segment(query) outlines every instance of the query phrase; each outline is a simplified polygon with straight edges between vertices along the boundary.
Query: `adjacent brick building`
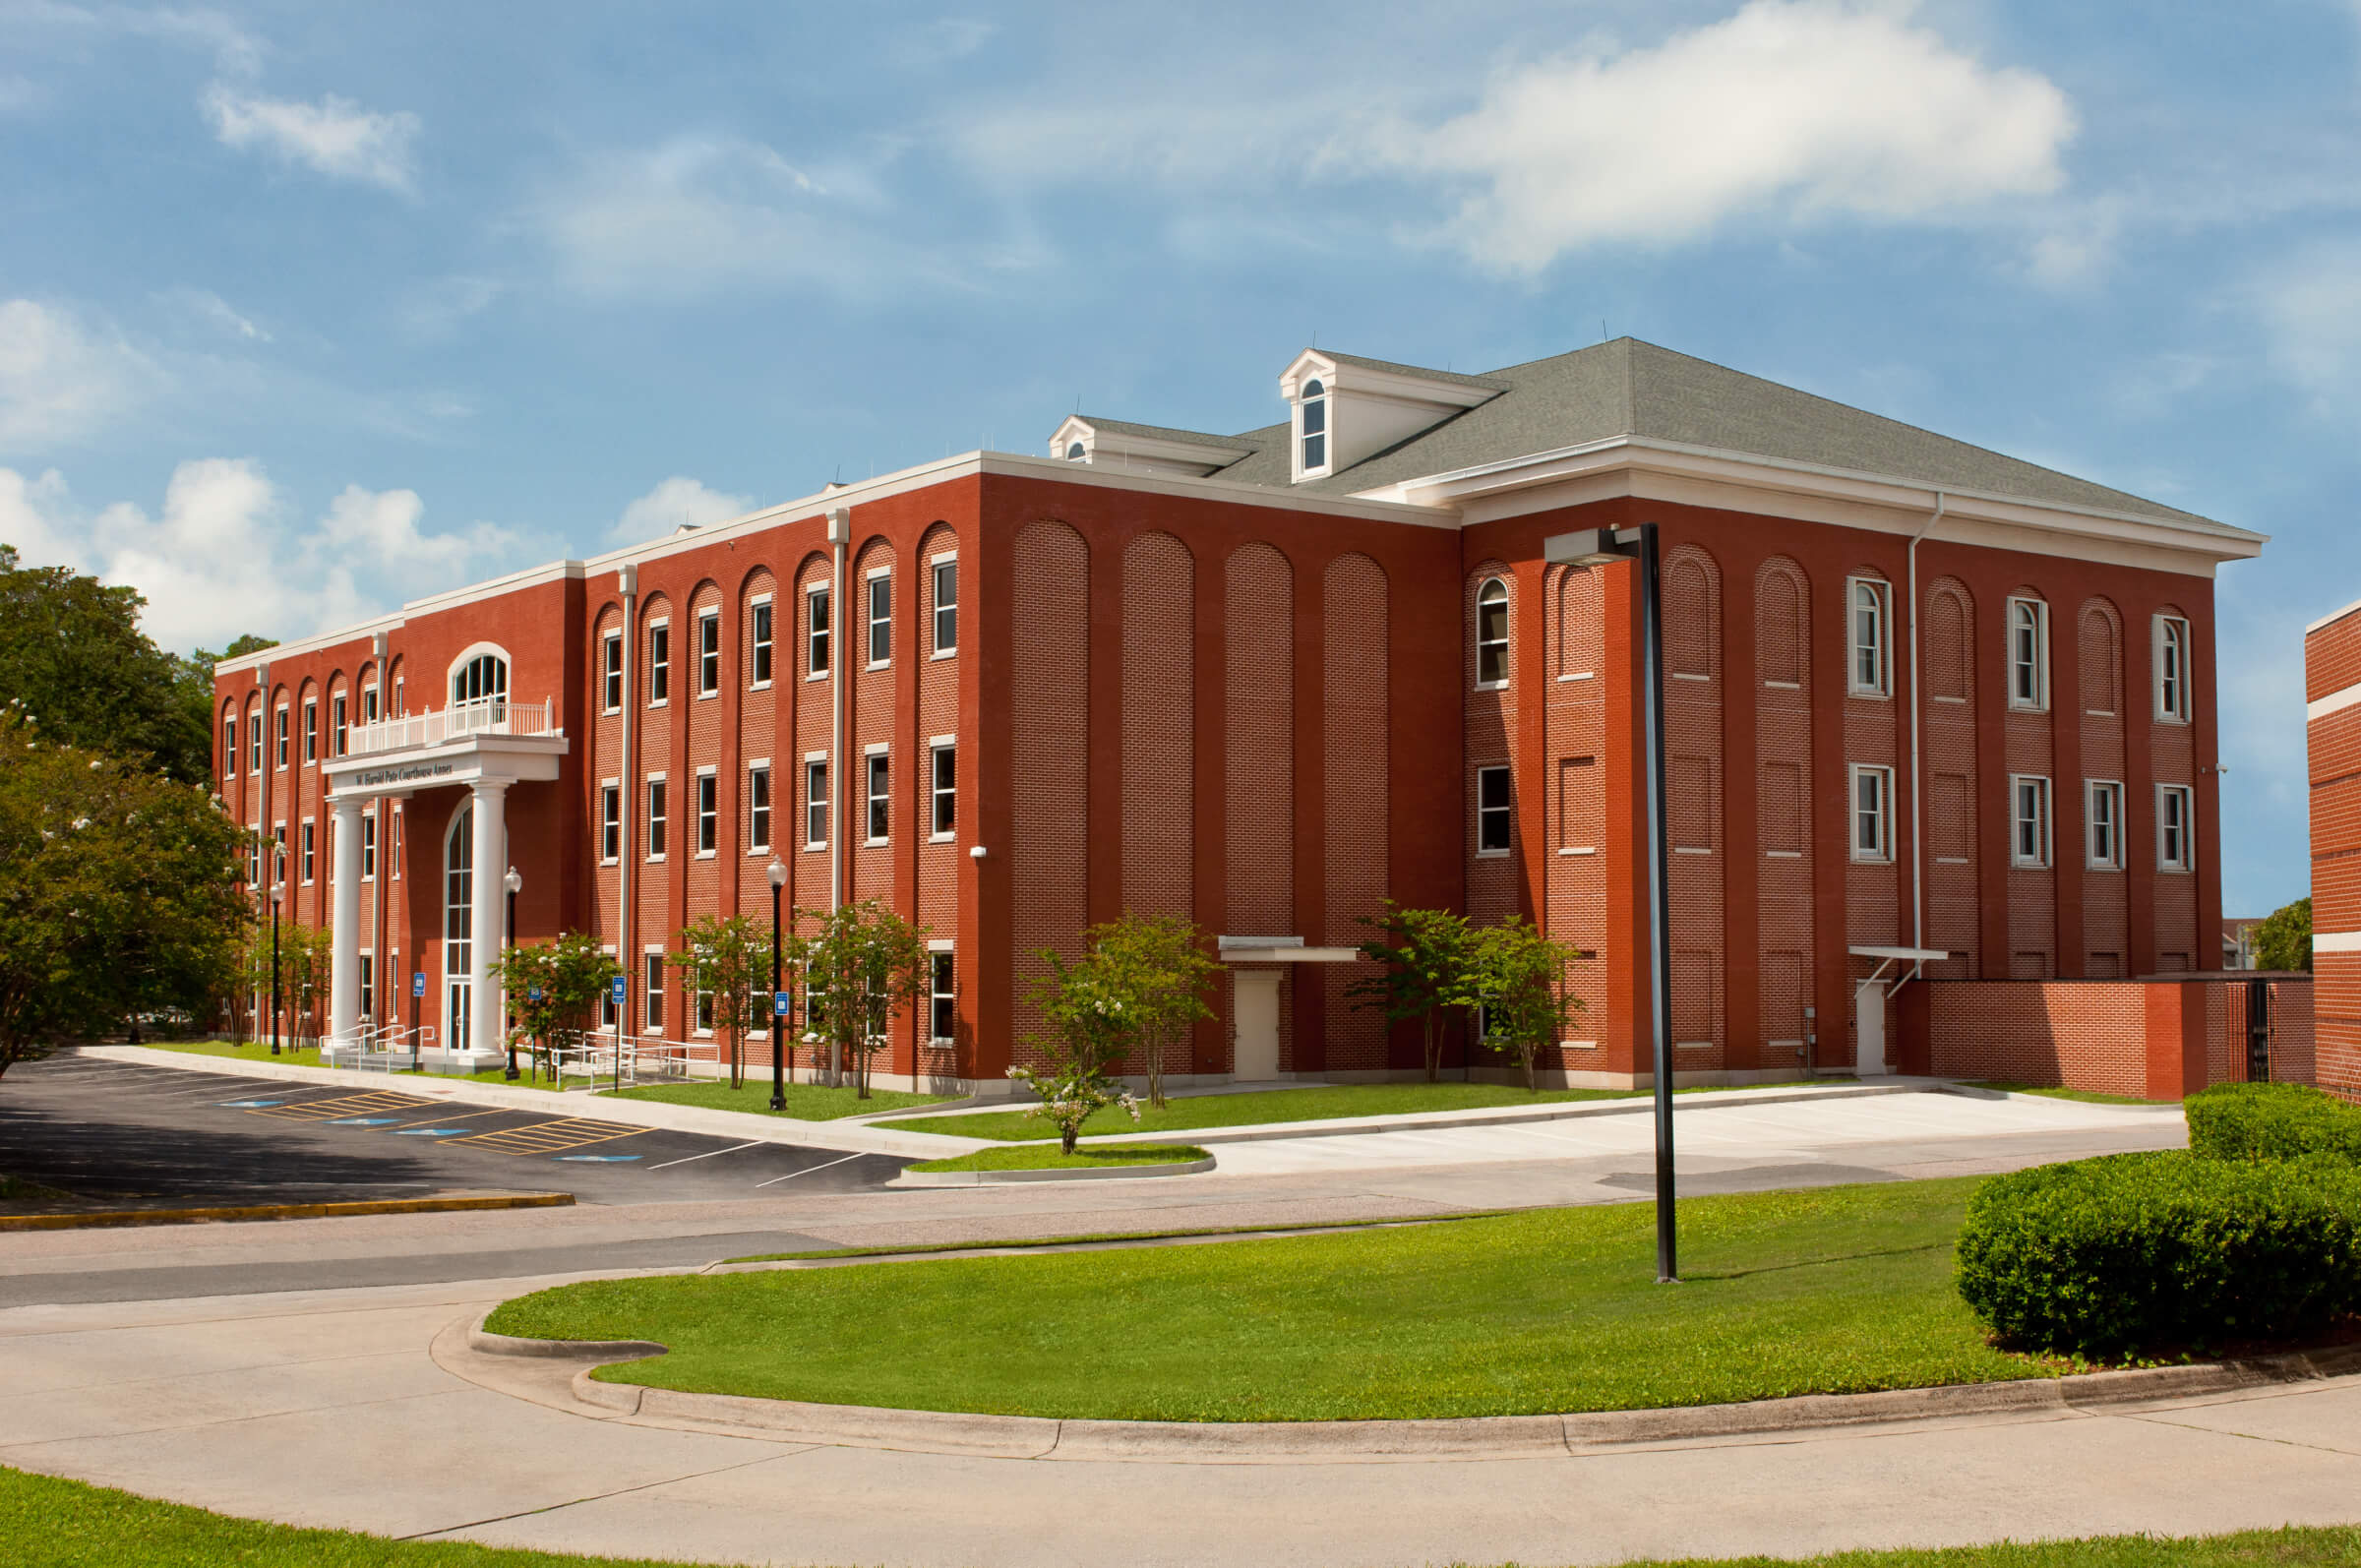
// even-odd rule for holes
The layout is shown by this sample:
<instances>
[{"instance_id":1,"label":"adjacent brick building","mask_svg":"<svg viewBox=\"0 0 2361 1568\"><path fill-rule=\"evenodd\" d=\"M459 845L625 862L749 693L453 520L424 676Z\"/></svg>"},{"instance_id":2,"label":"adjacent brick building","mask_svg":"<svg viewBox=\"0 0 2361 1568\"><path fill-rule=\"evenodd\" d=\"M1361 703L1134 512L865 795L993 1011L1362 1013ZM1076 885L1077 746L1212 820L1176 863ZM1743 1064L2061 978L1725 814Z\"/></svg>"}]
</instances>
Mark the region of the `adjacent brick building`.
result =
<instances>
[{"instance_id":1,"label":"adjacent brick building","mask_svg":"<svg viewBox=\"0 0 2361 1568\"><path fill-rule=\"evenodd\" d=\"M2219 938L2212 572L2259 550L2260 536L1627 338L1478 377L1307 350L1280 376L1284 422L1230 436L1075 415L1042 457L972 452L582 562L560 562L217 668L222 795L232 813L291 846L283 892L301 919L343 929L337 1030L410 1006L449 1043L489 1050L497 1007L462 1025L513 865L519 939L582 928L614 946L631 978L623 1027L704 1044L652 956L702 912L765 913L774 857L797 908L877 895L927 924L940 951L940 998L898 1022L885 1078L994 1083L1026 1050L1020 995L1037 953L1127 909L1187 914L1221 941L1227 976L1183 1074L1380 1074L1415 1065L1417 1041L1346 1002L1362 920L1390 900L1534 918L1577 946L1575 1029L1544 1068L1569 1082L1629 1083L1648 1069L1640 608L1631 566L1549 566L1544 542L1578 529L1657 523L1663 540L1674 1032L1680 1072L1742 1079L1893 1060L1917 1050L1883 988L1911 981L2094 981L2212 968Z\"/></svg>"},{"instance_id":2,"label":"adjacent brick building","mask_svg":"<svg viewBox=\"0 0 2361 1568\"><path fill-rule=\"evenodd\" d=\"M2318 1085L2361 1102L2361 603L2356 603L2308 627L2305 640L2314 973L2316 980L2315 1048Z\"/></svg>"}]
</instances>

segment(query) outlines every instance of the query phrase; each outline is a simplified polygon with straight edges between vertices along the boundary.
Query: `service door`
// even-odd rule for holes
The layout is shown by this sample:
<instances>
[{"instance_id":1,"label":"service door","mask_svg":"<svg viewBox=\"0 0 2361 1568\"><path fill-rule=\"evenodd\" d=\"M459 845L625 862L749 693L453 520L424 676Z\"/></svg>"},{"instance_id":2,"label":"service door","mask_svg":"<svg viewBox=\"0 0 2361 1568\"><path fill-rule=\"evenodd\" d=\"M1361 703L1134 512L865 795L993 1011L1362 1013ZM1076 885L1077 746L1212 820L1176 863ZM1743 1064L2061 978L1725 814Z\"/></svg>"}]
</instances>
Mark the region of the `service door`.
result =
<instances>
[{"instance_id":1,"label":"service door","mask_svg":"<svg viewBox=\"0 0 2361 1568\"><path fill-rule=\"evenodd\" d=\"M1234 1081L1255 1081L1275 1079L1279 1073L1279 974L1273 971L1234 971Z\"/></svg>"}]
</instances>

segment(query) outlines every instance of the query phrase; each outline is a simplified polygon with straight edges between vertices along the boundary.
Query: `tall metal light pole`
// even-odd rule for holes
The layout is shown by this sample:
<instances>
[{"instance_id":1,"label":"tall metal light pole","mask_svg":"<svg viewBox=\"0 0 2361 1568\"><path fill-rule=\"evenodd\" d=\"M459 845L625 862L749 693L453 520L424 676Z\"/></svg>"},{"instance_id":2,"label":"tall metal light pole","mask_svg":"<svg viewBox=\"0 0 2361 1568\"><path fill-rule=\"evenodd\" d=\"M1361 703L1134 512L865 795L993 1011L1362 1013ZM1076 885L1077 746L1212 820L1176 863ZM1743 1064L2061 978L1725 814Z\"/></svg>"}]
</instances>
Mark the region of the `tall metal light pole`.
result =
<instances>
[{"instance_id":1,"label":"tall metal light pole","mask_svg":"<svg viewBox=\"0 0 2361 1568\"><path fill-rule=\"evenodd\" d=\"M1658 1283L1678 1283L1675 1219L1676 1191L1674 1170L1667 848L1661 576L1657 524L1644 522L1635 528L1586 530L1545 539L1543 556L1548 565L1598 566L1620 560L1635 560L1639 570L1643 619L1643 666L1652 945L1651 978L1658 1262Z\"/></svg>"},{"instance_id":2,"label":"tall metal light pole","mask_svg":"<svg viewBox=\"0 0 2361 1568\"><path fill-rule=\"evenodd\" d=\"M270 896L272 915L272 1055L280 1055L281 990L279 948L279 918L283 889L278 879L278 856L273 856L273 879Z\"/></svg>"},{"instance_id":3,"label":"tall metal light pole","mask_svg":"<svg viewBox=\"0 0 2361 1568\"><path fill-rule=\"evenodd\" d=\"M770 1032L773 1051L773 1080L769 1109L773 1112L784 1112L784 1038L789 1022L782 1000L781 980L781 944L782 936L781 904L783 886L787 878L787 867L774 856L765 870L771 892L772 916L771 968L770 985L772 1014Z\"/></svg>"},{"instance_id":4,"label":"tall metal light pole","mask_svg":"<svg viewBox=\"0 0 2361 1568\"><path fill-rule=\"evenodd\" d=\"M503 935L504 972L506 958L513 953L516 897L523 883L520 873L512 865L505 874L504 884L507 893L505 930ZM515 1081L519 1076L515 1055L514 1020L513 1015L503 1018L507 1049L506 1081ZM506 999L506 981L504 973L503 995Z\"/></svg>"}]
</instances>

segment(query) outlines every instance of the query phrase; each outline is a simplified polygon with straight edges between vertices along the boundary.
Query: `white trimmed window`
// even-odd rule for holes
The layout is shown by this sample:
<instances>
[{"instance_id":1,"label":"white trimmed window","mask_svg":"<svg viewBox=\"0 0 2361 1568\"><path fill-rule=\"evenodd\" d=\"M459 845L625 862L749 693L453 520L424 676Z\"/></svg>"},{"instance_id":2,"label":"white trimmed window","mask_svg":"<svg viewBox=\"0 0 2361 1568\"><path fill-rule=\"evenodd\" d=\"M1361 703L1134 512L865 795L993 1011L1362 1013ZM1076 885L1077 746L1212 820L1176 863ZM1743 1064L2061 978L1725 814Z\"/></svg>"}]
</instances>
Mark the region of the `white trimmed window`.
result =
<instances>
[{"instance_id":1,"label":"white trimmed window","mask_svg":"<svg viewBox=\"0 0 2361 1568\"><path fill-rule=\"evenodd\" d=\"M619 1023L619 1011L616 1000L614 985L601 985L600 992L598 1027L603 1030L616 1030ZM615 950L610 944L600 950L612 960Z\"/></svg>"},{"instance_id":2,"label":"white trimmed window","mask_svg":"<svg viewBox=\"0 0 2361 1568\"><path fill-rule=\"evenodd\" d=\"M754 601L752 608L752 659L751 687L756 689L765 688L771 684L774 641L773 612L772 601L766 597Z\"/></svg>"},{"instance_id":3,"label":"white trimmed window","mask_svg":"<svg viewBox=\"0 0 2361 1568\"><path fill-rule=\"evenodd\" d=\"M933 617L933 650L937 657L954 652L957 646L958 573L956 558L950 555L938 555L932 563L934 600Z\"/></svg>"},{"instance_id":4,"label":"white trimmed window","mask_svg":"<svg viewBox=\"0 0 2361 1568\"><path fill-rule=\"evenodd\" d=\"M306 763L316 763L319 758L319 711L317 698L305 698L303 705L303 740L304 759Z\"/></svg>"},{"instance_id":5,"label":"white trimmed window","mask_svg":"<svg viewBox=\"0 0 2361 1568\"><path fill-rule=\"evenodd\" d=\"M889 754L883 751L868 753L866 759L867 842L874 844L888 840L890 820L890 770Z\"/></svg>"},{"instance_id":6,"label":"white trimmed window","mask_svg":"<svg viewBox=\"0 0 2361 1568\"><path fill-rule=\"evenodd\" d=\"M656 621L648 628L650 671L649 676L648 706L661 705L668 701L669 690L670 656L669 621Z\"/></svg>"},{"instance_id":7,"label":"white trimmed window","mask_svg":"<svg viewBox=\"0 0 2361 1568\"><path fill-rule=\"evenodd\" d=\"M815 585L806 589L807 607L807 678L818 678L826 675L830 667L830 589L824 585Z\"/></svg>"},{"instance_id":8,"label":"white trimmed window","mask_svg":"<svg viewBox=\"0 0 2361 1568\"><path fill-rule=\"evenodd\" d=\"M2153 665L2155 673L2155 719L2161 723L2188 723L2191 715L2189 685L2190 627L2186 619L2158 615L2153 622Z\"/></svg>"},{"instance_id":9,"label":"white trimmed window","mask_svg":"<svg viewBox=\"0 0 2361 1568\"><path fill-rule=\"evenodd\" d=\"M358 953L359 965L359 1009L363 1019L375 1019L376 1013L375 960L373 952L365 948Z\"/></svg>"},{"instance_id":10,"label":"white trimmed window","mask_svg":"<svg viewBox=\"0 0 2361 1568\"><path fill-rule=\"evenodd\" d=\"M401 879L403 864L403 851L405 832L403 812L397 804L394 809L393 819L393 841L392 879Z\"/></svg>"},{"instance_id":11,"label":"white trimmed window","mask_svg":"<svg viewBox=\"0 0 2361 1568\"><path fill-rule=\"evenodd\" d=\"M393 716L397 718L406 716L406 700L403 677L395 677L393 687Z\"/></svg>"},{"instance_id":12,"label":"white trimmed window","mask_svg":"<svg viewBox=\"0 0 2361 1568\"><path fill-rule=\"evenodd\" d=\"M938 949L930 954L930 1038L933 1045L945 1046L951 1045L955 1023L955 974L954 953Z\"/></svg>"},{"instance_id":13,"label":"white trimmed window","mask_svg":"<svg viewBox=\"0 0 2361 1568\"><path fill-rule=\"evenodd\" d=\"M622 826L621 814L621 792L619 783L611 781L601 785L601 858L604 863L613 864L620 860Z\"/></svg>"},{"instance_id":14,"label":"white trimmed window","mask_svg":"<svg viewBox=\"0 0 2361 1568\"><path fill-rule=\"evenodd\" d=\"M361 816L361 858L362 862L361 880L374 881L377 874L378 818L376 808L374 806Z\"/></svg>"},{"instance_id":15,"label":"white trimmed window","mask_svg":"<svg viewBox=\"0 0 2361 1568\"><path fill-rule=\"evenodd\" d=\"M648 777L646 785L647 814L646 834L646 858L651 861L664 859L666 855L667 804L667 779L660 774Z\"/></svg>"},{"instance_id":16,"label":"white trimmed window","mask_svg":"<svg viewBox=\"0 0 2361 1568\"><path fill-rule=\"evenodd\" d=\"M379 721L380 713L379 687L373 683L363 689L362 695L362 722L373 724Z\"/></svg>"},{"instance_id":17,"label":"white trimmed window","mask_svg":"<svg viewBox=\"0 0 2361 1568\"><path fill-rule=\"evenodd\" d=\"M619 712L623 705L623 685L624 671L623 638L620 631L610 631L602 636L602 709L609 713Z\"/></svg>"},{"instance_id":18,"label":"white trimmed window","mask_svg":"<svg viewBox=\"0 0 2361 1568\"><path fill-rule=\"evenodd\" d=\"M2020 710L2042 711L2049 707L2049 642L2048 606L2040 600L2014 597L2007 602L2009 668L2009 706Z\"/></svg>"},{"instance_id":19,"label":"white trimmed window","mask_svg":"<svg viewBox=\"0 0 2361 1568\"><path fill-rule=\"evenodd\" d=\"M1308 477L1326 471L1329 465L1327 416L1327 391L1320 380L1314 378L1302 387L1299 402L1300 450L1300 476Z\"/></svg>"},{"instance_id":20,"label":"white trimmed window","mask_svg":"<svg viewBox=\"0 0 2361 1568\"><path fill-rule=\"evenodd\" d=\"M948 840L954 836L956 823L956 747L949 743L938 743L930 748L930 817L932 837L938 840Z\"/></svg>"},{"instance_id":21,"label":"white trimmed window","mask_svg":"<svg viewBox=\"0 0 2361 1568\"><path fill-rule=\"evenodd\" d=\"M806 760L806 844L808 849L824 849L828 841L828 766L824 759L815 758Z\"/></svg>"},{"instance_id":22,"label":"white trimmed window","mask_svg":"<svg viewBox=\"0 0 2361 1568\"><path fill-rule=\"evenodd\" d=\"M2011 856L2014 867L2044 868L2051 864L2051 782L2047 777L2028 775L2012 775L2012 825Z\"/></svg>"},{"instance_id":23,"label":"white trimmed window","mask_svg":"<svg viewBox=\"0 0 2361 1568\"><path fill-rule=\"evenodd\" d=\"M234 713L223 718L223 743L222 750L224 777L236 777L238 768L237 752L238 721Z\"/></svg>"},{"instance_id":24,"label":"white trimmed window","mask_svg":"<svg viewBox=\"0 0 2361 1568\"><path fill-rule=\"evenodd\" d=\"M717 848L717 776L713 768L699 770L696 778L696 853L701 857L712 856Z\"/></svg>"},{"instance_id":25,"label":"white trimmed window","mask_svg":"<svg viewBox=\"0 0 2361 1568\"><path fill-rule=\"evenodd\" d=\"M1893 768L1884 765L1854 764L1850 770L1852 826L1849 857L1856 862L1885 863L1893 859Z\"/></svg>"},{"instance_id":26,"label":"white trimmed window","mask_svg":"<svg viewBox=\"0 0 2361 1568\"><path fill-rule=\"evenodd\" d=\"M749 765L749 801L750 805L749 837L750 851L764 851L770 848L771 790L771 770L767 763Z\"/></svg>"},{"instance_id":27,"label":"white trimmed window","mask_svg":"<svg viewBox=\"0 0 2361 1568\"><path fill-rule=\"evenodd\" d=\"M348 708L346 695L340 692L332 697L332 739L333 754L340 757L348 754Z\"/></svg>"},{"instance_id":28,"label":"white trimmed window","mask_svg":"<svg viewBox=\"0 0 2361 1568\"><path fill-rule=\"evenodd\" d=\"M880 569L870 573L867 579L867 618L868 633L867 662L870 669L881 668L889 663L891 650L892 580L889 569Z\"/></svg>"},{"instance_id":29,"label":"white trimmed window","mask_svg":"<svg viewBox=\"0 0 2361 1568\"><path fill-rule=\"evenodd\" d=\"M274 739L275 770L285 770L289 762L289 741L290 713L288 707L282 704L275 709Z\"/></svg>"},{"instance_id":30,"label":"white trimmed window","mask_svg":"<svg viewBox=\"0 0 2361 1568\"><path fill-rule=\"evenodd\" d=\"M663 952L656 951L644 953L644 1027L650 1033L660 1035L664 1027L665 965Z\"/></svg>"},{"instance_id":31,"label":"white trimmed window","mask_svg":"<svg viewBox=\"0 0 2361 1568\"><path fill-rule=\"evenodd\" d=\"M264 722L259 707L249 711L249 774L259 775L264 771L265 742Z\"/></svg>"},{"instance_id":32,"label":"white trimmed window","mask_svg":"<svg viewBox=\"0 0 2361 1568\"><path fill-rule=\"evenodd\" d=\"M718 610L699 613L697 620L698 692L700 696L709 696L718 694L720 682L720 642Z\"/></svg>"},{"instance_id":33,"label":"white trimmed window","mask_svg":"<svg viewBox=\"0 0 2361 1568\"><path fill-rule=\"evenodd\" d=\"M1506 855L1511 848L1513 823L1511 769L1504 764L1477 768L1477 846L1479 855Z\"/></svg>"},{"instance_id":34,"label":"white trimmed window","mask_svg":"<svg viewBox=\"0 0 2361 1568\"><path fill-rule=\"evenodd\" d=\"M315 856L316 842L314 818L304 818L300 824L299 848L300 852L300 880L309 885L315 878L316 861Z\"/></svg>"},{"instance_id":35,"label":"white trimmed window","mask_svg":"<svg viewBox=\"0 0 2361 1568\"><path fill-rule=\"evenodd\" d=\"M2194 796L2191 787L2183 785L2158 785L2157 790L2157 866L2160 871L2185 873L2194 870Z\"/></svg>"},{"instance_id":36,"label":"white trimmed window","mask_svg":"<svg viewBox=\"0 0 2361 1568\"><path fill-rule=\"evenodd\" d=\"M1883 697L1890 694L1889 661L1889 584L1878 578L1848 578L1849 628L1849 650L1848 687L1852 694Z\"/></svg>"},{"instance_id":37,"label":"white trimmed window","mask_svg":"<svg viewBox=\"0 0 2361 1568\"><path fill-rule=\"evenodd\" d=\"M1480 587L1477 598L1477 684L1480 689L1496 689L1507 685L1509 666L1509 620L1507 587L1500 578L1487 578Z\"/></svg>"},{"instance_id":38,"label":"white trimmed window","mask_svg":"<svg viewBox=\"0 0 2361 1568\"><path fill-rule=\"evenodd\" d=\"M2123 797L2121 784L2115 781L2088 780L2086 786L2087 865L2091 870L2112 871L2122 869Z\"/></svg>"}]
</instances>

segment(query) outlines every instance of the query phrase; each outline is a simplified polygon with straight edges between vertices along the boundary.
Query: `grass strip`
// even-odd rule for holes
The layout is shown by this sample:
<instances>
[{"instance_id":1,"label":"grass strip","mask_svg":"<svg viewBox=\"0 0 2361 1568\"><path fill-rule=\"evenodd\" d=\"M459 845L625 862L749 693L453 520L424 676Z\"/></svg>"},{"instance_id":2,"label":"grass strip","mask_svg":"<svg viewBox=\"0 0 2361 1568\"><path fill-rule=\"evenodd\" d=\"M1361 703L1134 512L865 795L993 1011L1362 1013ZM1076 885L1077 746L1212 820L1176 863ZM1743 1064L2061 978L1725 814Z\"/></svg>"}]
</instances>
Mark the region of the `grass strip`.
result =
<instances>
[{"instance_id":1,"label":"grass strip","mask_svg":"<svg viewBox=\"0 0 2361 1568\"><path fill-rule=\"evenodd\" d=\"M472 1543L405 1541L352 1532L292 1527L230 1517L194 1507L145 1498L123 1491L0 1467L0 1532L18 1568L555 1568L590 1564L600 1568L680 1568L679 1559L655 1561L486 1546ZM2361 1527L2294 1528L2200 1538L2130 1536L1957 1548L1846 1552L1799 1560L1760 1558L1633 1563L1625 1568L2361 1568Z\"/></svg>"},{"instance_id":2,"label":"grass strip","mask_svg":"<svg viewBox=\"0 0 2361 1568\"><path fill-rule=\"evenodd\" d=\"M977 1239L894 1245L855 1246L754 1255L723 1260L725 1264L870 1257L900 1257L941 1252L1013 1248L1043 1248L1082 1244L1142 1242L1175 1238L1232 1236L1282 1236L1298 1233L1311 1234L1380 1227L1450 1223L1518 1211L1499 1210L1428 1215L1340 1220L1297 1227L1269 1226L1194 1228L1001 1239Z\"/></svg>"},{"instance_id":3,"label":"grass strip","mask_svg":"<svg viewBox=\"0 0 2361 1568\"><path fill-rule=\"evenodd\" d=\"M464 1073L417 1072L406 1069L389 1070L374 1066L362 1071L322 1060L317 1048L287 1046L274 1057L267 1042L235 1046L216 1041L146 1042L146 1048L195 1055L330 1069L368 1081L424 1077L450 1081L498 1084L506 1083L505 1064ZM556 1092L562 1086L546 1076L534 1078L529 1056L518 1055L519 1077L509 1086ZM585 1081L580 1074L568 1074L569 1081L579 1084Z\"/></svg>"},{"instance_id":4,"label":"grass strip","mask_svg":"<svg viewBox=\"0 0 2361 1568\"><path fill-rule=\"evenodd\" d=\"M1035 1170L1081 1170L1191 1163L1210 1157L1202 1147L1183 1145L1131 1144L1078 1148L1070 1157L1055 1144L1023 1143L988 1148L959 1156L918 1163L908 1169L920 1173Z\"/></svg>"},{"instance_id":5,"label":"grass strip","mask_svg":"<svg viewBox=\"0 0 2361 1568\"><path fill-rule=\"evenodd\" d=\"M1673 1290L1653 1283L1653 1211L1645 1203L1531 1211L1455 1223L1183 1247L922 1261L881 1269L853 1268L583 1282L509 1301L493 1314L493 1330L531 1338L660 1340L672 1354L595 1374L615 1382L830 1403L1065 1417L1218 1421L1432 1417L1653 1408L2046 1376L2068 1369L1994 1351L1953 1287L1952 1248L1967 1196L1981 1177L1696 1198L1680 1205L1685 1285ZM929 1351L948 1321L994 1354L952 1361ZM1107 1362L1106 1346L1125 1347L1120 1367Z\"/></svg>"},{"instance_id":6,"label":"grass strip","mask_svg":"<svg viewBox=\"0 0 2361 1568\"><path fill-rule=\"evenodd\" d=\"M784 1111L769 1111L770 1089L766 1060L761 1078L749 1077L742 1088L732 1091L725 1079L631 1088L609 1097L680 1105L803 1120L821 1121L938 1103L954 1097L874 1089L868 1099L858 1098L855 1089L794 1082L783 1087Z\"/></svg>"},{"instance_id":7,"label":"grass strip","mask_svg":"<svg viewBox=\"0 0 2361 1568\"><path fill-rule=\"evenodd\" d=\"M1647 1090L1553 1089L1533 1093L1516 1086L1483 1083L1382 1083L1300 1088L1174 1098L1162 1111L1142 1104L1137 1125L1118 1108L1096 1112L1083 1125L1084 1136L1166 1131L1505 1107L1647 1098ZM1059 1132L1047 1121L1018 1110L878 1122L888 1128L1013 1142L1055 1139ZM1699 1086L1675 1091L1683 1094L1709 1092L1714 1088L1779 1089L1791 1083L1735 1086Z\"/></svg>"},{"instance_id":8,"label":"grass strip","mask_svg":"<svg viewBox=\"0 0 2361 1568\"><path fill-rule=\"evenodd\" d=\"M2142 1097L2117 1095L2059 1086L2048 1086L2007 1081L1979 1081L1970 1085L1976 1088L2088 1103L2138 1106L2157 1104Z\"/></svg>"}]
</instances>

